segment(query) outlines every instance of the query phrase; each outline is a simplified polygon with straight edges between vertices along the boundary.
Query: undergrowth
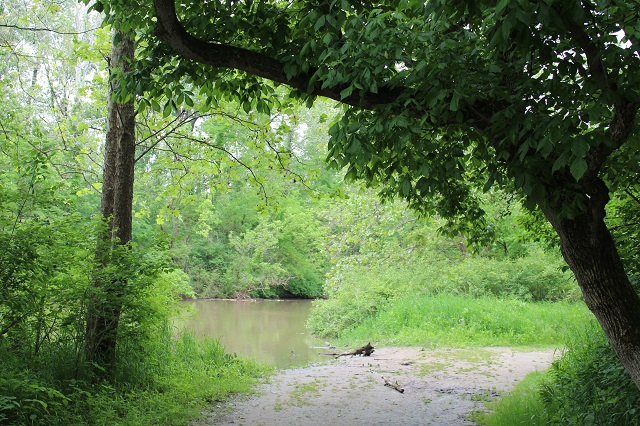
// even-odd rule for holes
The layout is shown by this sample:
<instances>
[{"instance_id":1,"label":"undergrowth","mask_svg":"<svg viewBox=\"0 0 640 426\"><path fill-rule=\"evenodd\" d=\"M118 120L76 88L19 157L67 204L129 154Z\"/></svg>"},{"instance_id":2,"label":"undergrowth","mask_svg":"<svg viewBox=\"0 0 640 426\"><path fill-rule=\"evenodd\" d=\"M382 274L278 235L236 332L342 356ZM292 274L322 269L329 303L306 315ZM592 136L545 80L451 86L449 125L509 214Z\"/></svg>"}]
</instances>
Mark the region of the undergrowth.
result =
<instances>
[{"instance_id":1,"label":"undergrowth","mask_svg":"<svg viewBox=\"0 0 640 426\"><path fill-rule=\"evenodd\" d=\"M183 425L197 418L217 401L222 401L232 393L248 391L257 378L268 373L267 368L225 353L224 349L216 340L198 341L191 335L184 333L177 339L169 339L148 351L146 357L137 357L134 353L124 354L121 373L122 379L111 383L101 382L91 384L85 381L72 379L56 380L56 369L65 368L65 358L45 360L36 368L24 369L24 360L14 359L4 347L0 365L3 373L0 379L0 425L120 425L124 426L167 425Z\"/></svg>"},{"instance_id":2,"label":"undergrowth","mask_svg":"<svg viewBox=\"0 0 640 426\"><path fill-rule=\"evenodd\" d=\"M413 246L405 241L391 241L380 245L379 252L373 250L351 256L335 266L331 271L325 285L327 299L315 301L307 324L314 334L328 338L358 337L362 335L396 344L422 345L428 340L430 344L459 346L473 344L504 345L555 345L563 340L571 325L582 321L589 316L579 297L576 283L562 269L562 259L558 256L533 247L527 256L515 258L502 257L466 256L450 249L444 250L434 243L423 243Z\"/></svg>"},{"instance_id":3,"label":"undergrowth","mask_svg":"<svg viewBox=\"0 0 640 426\"><path fill-rule=\"evenodd\" d=\"M632 380L615 354L599 326L593 323L585 330L575 335L562 358L553 363L541 388L541 397L549 417L549 423L558 425L611 426L624 425L629 426L640 425L640 391Z\"/></svg>"}]
</instances>

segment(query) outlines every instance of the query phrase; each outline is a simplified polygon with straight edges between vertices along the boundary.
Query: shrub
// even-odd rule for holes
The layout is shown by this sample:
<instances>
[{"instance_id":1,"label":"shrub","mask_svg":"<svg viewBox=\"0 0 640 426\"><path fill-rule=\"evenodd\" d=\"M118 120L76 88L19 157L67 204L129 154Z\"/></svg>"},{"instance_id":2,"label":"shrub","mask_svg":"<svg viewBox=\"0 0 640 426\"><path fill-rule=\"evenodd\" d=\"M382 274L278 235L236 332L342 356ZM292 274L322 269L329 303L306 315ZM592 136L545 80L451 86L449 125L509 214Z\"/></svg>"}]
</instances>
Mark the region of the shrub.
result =
<instances>
[{"instance_id":1,"label":"shrub","mask_svg":"<svg viewBox=\"0 0 640 426\"><path fill-rule=\"evenodd\" d=\"M590 328L584 333L578 336L569 344L568 349L561 359L553 363L542 389L541 393L551 424L572 425L596 425L601 426L612 425L640 425L640 391L630 378L607 341L601 329L595 324L591 324Z\"/></svg>"},{"instance_id":2,"label":"shrub","mask_svg":"<svg viewBox=\"0 0 640 426\"><path fill-rule=\"evenodd\" d=\"M416 345L456 347L467 346L540 346L544 347L564 345L567 337L574 329L588 319L590 314L584 305L563 303L535 303L512 299L498 299L494 297L472 297L461 295L414 295L395 298L373 315L347 330L339 330L337 334L343 341L376 341L382 344L401 345Z\"/></svg>"},{"instance_id":3,"label":"shrub","mask_svg":"<svg viewBox=\"0 0 640 426\"><path fill-rule=\"evenodd\" d=\"M486 295L514 297L526 301L542 301L575 300L579 298L578 289L570 275L562 271L562 264L561 259L543 252L538 252L526 257L515 259L505 259L501 260L479 257L467 259L451 268L446 277L454 284L449 286L457 292L475 296Z\"/></svg>"},{"instance_id":4,"label":"shrub","mask_svg":"<svg viewBox=\"0 0 640 426\"><path fill-rule=\"evenodd\" d=\"M136 347L129 346L122 348L121 373L113 383L102 382L90 383L75 379L51 380L55 372L43 368L30 370L24 369L24 360L12 356L6 347L0 346L0 366L2 373L0 380L0 424L11 426L31 425L36 426L103 425L139 426L154 425L184 425L197 418L215 401L221 401L233 392L247 392L258 377L268 373L269 369L227 353L217 340L197 341L193 335L184 332L177 339L166 333L161 339L152 341L144 354L138 353ZM52 370L58 365L50 364Z\"/></svg>"}]
</instances>

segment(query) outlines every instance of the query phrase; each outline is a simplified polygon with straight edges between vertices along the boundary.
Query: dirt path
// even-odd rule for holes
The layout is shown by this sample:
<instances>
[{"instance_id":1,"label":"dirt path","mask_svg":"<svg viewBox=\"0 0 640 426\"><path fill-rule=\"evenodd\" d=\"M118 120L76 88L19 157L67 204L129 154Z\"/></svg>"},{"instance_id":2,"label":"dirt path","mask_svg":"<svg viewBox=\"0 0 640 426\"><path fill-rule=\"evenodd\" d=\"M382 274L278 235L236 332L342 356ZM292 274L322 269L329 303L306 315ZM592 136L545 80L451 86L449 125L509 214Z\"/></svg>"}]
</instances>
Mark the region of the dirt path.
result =
<instances>
[{"instance_id":1,"label":"dirt path","mask_svg":"<svg viewBox=\"0 0 640 426\"><path fill-rule=\"evenodd\" d=\"M367 425L471 425L467 415L486 400L505 394L529 372L547 369L554 356L554 351L521 352L506 348L490 348L423 350L419 348L406 348L390 347L377 349L371 357L343 357L323 365L280 371L259 387L256 395L233 401L221 407L199 426L210 425L318 426ZM402 393L384 385L383 376L406 390Z\"/></svg>"}]
</instances>

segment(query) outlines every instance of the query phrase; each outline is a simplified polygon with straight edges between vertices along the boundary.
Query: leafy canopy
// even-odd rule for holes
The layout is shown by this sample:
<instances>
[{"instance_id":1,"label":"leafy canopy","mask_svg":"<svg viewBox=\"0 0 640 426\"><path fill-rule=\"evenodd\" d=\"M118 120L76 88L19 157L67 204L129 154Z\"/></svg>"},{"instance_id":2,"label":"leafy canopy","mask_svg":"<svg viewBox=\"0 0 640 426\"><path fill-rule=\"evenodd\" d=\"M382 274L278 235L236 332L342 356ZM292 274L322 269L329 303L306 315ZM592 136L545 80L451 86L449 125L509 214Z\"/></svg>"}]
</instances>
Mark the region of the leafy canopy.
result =
<instances>
[{"instance_id":1,"label":"leafy canopy","mask_svg":"<svg viewBox=\"0 0 640 426\"><path fill-rule=\"evenodd\" d=\"M169 98L169 107L188 104L192 89L207 95L209 106L224 98L239 101L247 111L268 113L288 102L278 97L274 87L283 82L292 88L288 96L312 103L317 94L344 102L344 112L330 127L329 162L336 167L347 167L347 177L362 179L374 186L381 185L384 196L402 196L421 212L439 212L458 230L472 232L472 223L484 226L476 194L495 185L517 190L530 204L549 209L559 218L571 218L585 211L587 204L596 200L603 206L609 200L600 178L614 189L636 179L639 141L633 125L640 100L639 26L633 1L518 1L478 2L402 0L370 3L350 0L184 2L177 6L178 21L173 22L174 1L162 0L131 2L99 0L93 8L107 12L107 23L137 32L140 58L124 90L146 96L148 106L160 95Z\"/></svg>"}]
</instances>

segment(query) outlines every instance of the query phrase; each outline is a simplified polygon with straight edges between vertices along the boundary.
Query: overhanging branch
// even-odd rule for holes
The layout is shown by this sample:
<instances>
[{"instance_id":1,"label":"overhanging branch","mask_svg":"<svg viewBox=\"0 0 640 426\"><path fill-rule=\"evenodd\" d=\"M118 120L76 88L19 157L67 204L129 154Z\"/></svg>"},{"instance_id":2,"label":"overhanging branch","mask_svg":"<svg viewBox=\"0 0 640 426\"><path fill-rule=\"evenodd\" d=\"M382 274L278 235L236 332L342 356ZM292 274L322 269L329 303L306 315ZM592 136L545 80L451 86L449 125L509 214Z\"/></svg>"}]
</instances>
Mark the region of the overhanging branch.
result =
<instances>
[{"instance_id":1,"label":"overhanging branch","mask_svg":"<svg viewBox=\"0 0 640 426\"><path fill-rule=\"evenodd\" d=\"M284 65L281 61L254 51L224 44L206 42L188 33L177 18L174 0L154 0L154 5L157 21L154 33L158 38L166 42L180 56L209 66L235 69L295 88L305 93L326 97L353 106L365 109L375 109L380 105L391 103L402 93L402 89L388 89L381 86L378 93L367 92L363 94L355 93L343 98L340 93L349 86L343 84L322 89L319 84L309 88L311 79L317 70L313 68L307 72L288 79L284 70Z\"/></svg>"}]
</instances>

